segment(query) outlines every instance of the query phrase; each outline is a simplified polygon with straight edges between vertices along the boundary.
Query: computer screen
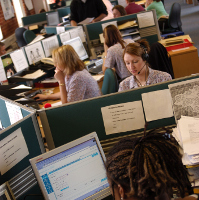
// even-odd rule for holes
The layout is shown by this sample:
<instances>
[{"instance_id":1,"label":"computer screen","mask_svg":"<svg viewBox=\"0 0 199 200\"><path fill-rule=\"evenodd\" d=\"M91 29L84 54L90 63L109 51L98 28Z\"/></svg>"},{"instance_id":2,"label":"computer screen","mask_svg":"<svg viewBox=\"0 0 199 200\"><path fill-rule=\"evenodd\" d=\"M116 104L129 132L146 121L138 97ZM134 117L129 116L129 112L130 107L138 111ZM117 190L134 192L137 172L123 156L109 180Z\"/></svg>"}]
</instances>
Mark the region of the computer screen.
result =
<instances>
[{"instance_id":1,"label":"computer screen","mask_svg":"<svg viewBox=\"0 0 199 200\"><path fill-rule=\"evenodd\" d=\"M106 174L104 163L105 157L96 133L92 133L79 139L64 145L42 155L30 160L32 166L36 176L39 184L44 195L45 199L52 200L58 199L60 200L64 200L68 199L72 200L95 199L102 199L110 195L110 191L109 186L107 179Z\"/></svg>"},{"instance_id":2,"label":"computer screen","mask_svg":"<svg viewBox=\"0 0 199 200\"><path fill-rule=\"evenodd\" d=\"M56 26L60 23L59 16L58 12L56 11L54 12L52 12L46 13L47 25L50 26Z\"/></svg>"},{"instance_id":3,"label":"computer screen","mask_svg":"<svg viewBox=\"0 0 199 200\"><path fill-rule=\"evenodd\" d=\"M75 38L74 38L70 40L64 42L63 44L66 45L71 45L74 49L78 55L81 60L84 60L88 58L88 55L80 38L81 37L77 37Z\"/></svg>"}]
</instances>

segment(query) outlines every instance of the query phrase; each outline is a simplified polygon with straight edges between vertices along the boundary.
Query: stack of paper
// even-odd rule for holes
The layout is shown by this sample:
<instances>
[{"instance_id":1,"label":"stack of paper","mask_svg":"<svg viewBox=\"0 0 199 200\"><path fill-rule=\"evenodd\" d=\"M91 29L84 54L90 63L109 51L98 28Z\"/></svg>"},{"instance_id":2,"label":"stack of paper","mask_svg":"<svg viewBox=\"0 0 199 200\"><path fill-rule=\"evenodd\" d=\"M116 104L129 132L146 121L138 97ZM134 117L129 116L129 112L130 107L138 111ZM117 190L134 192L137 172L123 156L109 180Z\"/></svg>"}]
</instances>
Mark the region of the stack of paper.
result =
<instances>
[{"instance_id":1,"label":"stack of paper","mask_svg":"<svg viewBox=\"0 0 199 200\"><path fill-rule=\"evenodd\" d=\"M119 30L131 27L136 26L137 26L137 25L136 21L129 21L123 24L118 26L118 28Z\"/></svg>"},{"instance_id":2,"label":"stack of paper","mask_svg":"<svg viewBox=\"0 0 199 200\"><path fill-rule=\"evenodd\" d=\"M35 79L40 77L44 75L45 74L47 74L45 72L40 69L38 70L33 73L24 75L23 78L30 79Z\"/></svg>"},{"instance_id":3,"label":"stack of paper","mask_svg":"<svg viewBox=\"0 0 199 200\"><path fill-rule=\"evenodd\" d=\"M183 115L179 121L178 119L178 125L176 129L174 129L173 135L179 143L183 149L183 164L186 165L194 165L199 164L199 147L198 149L199 143L199 118L190 117L184 116Z\"/></svg>"}]
</instances>

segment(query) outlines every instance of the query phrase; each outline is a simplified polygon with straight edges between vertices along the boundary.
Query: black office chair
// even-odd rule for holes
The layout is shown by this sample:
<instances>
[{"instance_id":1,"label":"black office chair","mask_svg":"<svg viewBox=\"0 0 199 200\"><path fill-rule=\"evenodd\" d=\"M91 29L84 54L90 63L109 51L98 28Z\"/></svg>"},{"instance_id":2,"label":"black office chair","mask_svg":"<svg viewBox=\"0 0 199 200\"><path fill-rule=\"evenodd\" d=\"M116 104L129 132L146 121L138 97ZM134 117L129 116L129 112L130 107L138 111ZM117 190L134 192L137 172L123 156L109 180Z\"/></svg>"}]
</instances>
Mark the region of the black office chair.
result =
<instances>
[{"instance_id":1,"label":"black office chair","mask_svg":"<svg viewBox=\"0 0 199 200\"><path fill-rule=\"evenodd\" d=\"M164 25L163 27L162 31L161 29L162 34L173 33L173 32L182 31L181 13L181 7L179 3L173 3L172 7L171 8L168 20L168 24L169 28L165 29L164 30Z\"/></svg>"},{"instance_id":2,"label":"black office chair","mask_svg":"<svg viewBox=\"0 0 199 200\"><path fill-rule=\"evenodd\" d=\"M36 37L36 34L34 32L30 30L25 30L27 31L24 31L23 35L24 39L26 42L28 44L33 41Z\"/></svg>"},{"instance_id":3,"label":"black office chair","mask_svg":"<svg viewBox=\"0 0 199 200\"><path fill-rule=\"evenodd\" d=\"M15 30L15 34L18 46L21 47L28 45L27 44L23 36L23 34L27 29L24 28L24 27L20 27Z\"/></svg>"},{"instance_id":4,"label":"black office chair","mask_svg":"<svg viewBox=\"0 0 199 200\"><path fill-rule=\"evenodd\" d=\"M155 43L154 43L150 46L150 50L149 55L148 62L151 68L157 70L163 71L169 73L174 79L174 74L172 64L170 58L169 59L167 51L166 49L161 43L157 42Z\"/></svg>"}]
</instances>

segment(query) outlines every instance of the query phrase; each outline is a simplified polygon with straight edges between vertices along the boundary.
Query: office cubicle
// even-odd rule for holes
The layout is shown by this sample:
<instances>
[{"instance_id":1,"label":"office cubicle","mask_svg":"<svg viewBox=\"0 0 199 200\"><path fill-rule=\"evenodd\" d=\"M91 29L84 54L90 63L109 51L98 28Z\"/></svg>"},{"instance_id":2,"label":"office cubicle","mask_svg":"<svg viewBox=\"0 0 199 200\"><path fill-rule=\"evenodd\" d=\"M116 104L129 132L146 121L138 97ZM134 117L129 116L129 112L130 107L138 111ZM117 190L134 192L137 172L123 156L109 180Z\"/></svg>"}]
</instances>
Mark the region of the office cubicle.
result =
<instances>
[{"instance_id":1,"label":"office cubicle","mask_svg":"<svg viewBox=\"0 0 199 200\"><path fill-rule=\"evenodd\" d=\"M11 192L15 199L23 200L26 194L41 194L40 190L29 162L29 159L44 153L44 147L40 130L39 126L37 121L36 110L31 109L14 102L1 96L0 97L0 118L1 124L4 129L0 131L0 153L1 159L0 170L0 185L7 181ZM6 156L2 160L2 155Z\"/></svg>"},{"instance_id":2,"label":"office cubicle","mask_svg":"<svg viewBox=\"0 0 199 200\"><path fill-rule=\"evenodd\" d=\"M110 22L117 21L117 24L120 24L122 22L137 20L137 16L141 14L145 14L150 13L152 12L152 16L154 21L154 24L150 26L147 26L142 28L138 22L138 28L140 37L143 39L147 39L150 45L151 44L161 39L158 23L156 15L155 10L151 10L153 11L146 11L134 14L124 16L116 18L98 22L91 24L84 25L84 29L87 39L87 41L89 49L95 48L100 45L101 45L99 34L102 34L103 32L102 28L102 24ZM90 53L92 53L91 50Z\"/></svg>"},{"instance_id":3,"label":"office cubicle","mask_svg":"<svg viewBox=\"0 0 199 200\"><path fill-rule=\"evenodd\" d=\"M66 143L76 139L87 134L91 132L96 131L101 142L105 141L109 142L113 139L118 138L122 136L133 135L140 135L143 130L143 128L132 131L128 131L114 134L106 134L102 115L101 108L112 105L130 102L141 101L142 99L141 95L144 93L161 90L168 89L168 85L176 82L185 81L183 80L198 78L199 74L195 76L185 77L158 84L148 86L126 91L112 94L90 99L72 103L68 103L64 105L50 108L43 110L38 110L42 123L46 138L48 144L50 149L60 146ZM168 117L170 118L161 119L149 122L148 125L148 129L158 128L164 126L170 126L175 124L175 120L174 117Z\"/></svg>"}]
</instances>

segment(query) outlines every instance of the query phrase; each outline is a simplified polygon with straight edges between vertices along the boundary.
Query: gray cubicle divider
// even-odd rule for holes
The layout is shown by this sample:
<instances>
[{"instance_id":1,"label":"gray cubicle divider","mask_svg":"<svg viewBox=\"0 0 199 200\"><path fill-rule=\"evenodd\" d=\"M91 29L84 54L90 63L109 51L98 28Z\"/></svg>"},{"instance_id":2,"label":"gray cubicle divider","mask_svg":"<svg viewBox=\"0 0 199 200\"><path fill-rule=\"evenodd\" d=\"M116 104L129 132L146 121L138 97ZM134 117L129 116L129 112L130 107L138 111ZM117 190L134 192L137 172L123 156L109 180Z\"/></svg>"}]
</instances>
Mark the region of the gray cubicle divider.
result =
<instances>
[{"instance_id":1,"label":"gray cubicle divider","mask_svg":"<svg viewBox=\"0 0 199 200\"><path fill-rule=\"evenodd\" d=\"M49 108L44 110L39 110L39 112L43 127L47 142L50 149L57 147L83 136L91 132L96 131L98 135L100 141L109 140L122 136L125 136L131 134L136 134L140 131L143 131L143 129L139 130L125 132L118 134L114 134L106 135L101 110L102 107L129 102L137 101L142 99L140 94L154 91L168 89L168 84L169 84L199 77L199 75L194 76L186 77L177 79L162 83L139 88L122 92L106 95L100 97L67 104L61 106ZM168 126L175 124L174 116L170 118L162 119L150 122L148 125L148 129L159 128L157 127Z\"/></svg>"},{"instance_id":2,"label":"gray cubicle divider","mask_svg":"<svg viewBox=\"0 0 199 200\"><path fill-rule=\"evenodd\" d=\"M104 23L115 21L120 22L120 21L131 20L131 19L133 20L137 19L137 14L133 14L120 17L103 21L98 22L90 24L84 25L84 30L86 34L87 41L89 49L90 49L96 46L96 44L98 44L100 43L99 38L99 34L103 33L102 26L103 22ZM140 37L143 38L147 39L150 44L151 44L160 40L161 38L158 23L155 10L152 10L155 24L154 26L147 27L143 28L139 28ZM152 11L150 11L146 11L142 12L139 13L150 12Z\"/></svg>"},{"instance_id":3,"label":"gray cubicle divider","mask_svg":"<svg viewBox=\"0 0 199 200\"><path fill-rule=\"evenodd\" d=\"M36 110L28 108L12 101L1 96L0 97L0 118L2 125L6 128L0 131L0 141L11 135L12 133L20 128L28 149L29 154L14 166L6 172L0 174L0 185L6 182L8 182L11 192L15 199L23 200L26 194L41 194L41 192L31 167L30 164L29 159L33 158L45 152L44 145L42 141L42 138L36 115ZM24 118L15 123L11 125L5 102L8 102L20 107L23 117Z\"/></svg>"}]
</instances>

